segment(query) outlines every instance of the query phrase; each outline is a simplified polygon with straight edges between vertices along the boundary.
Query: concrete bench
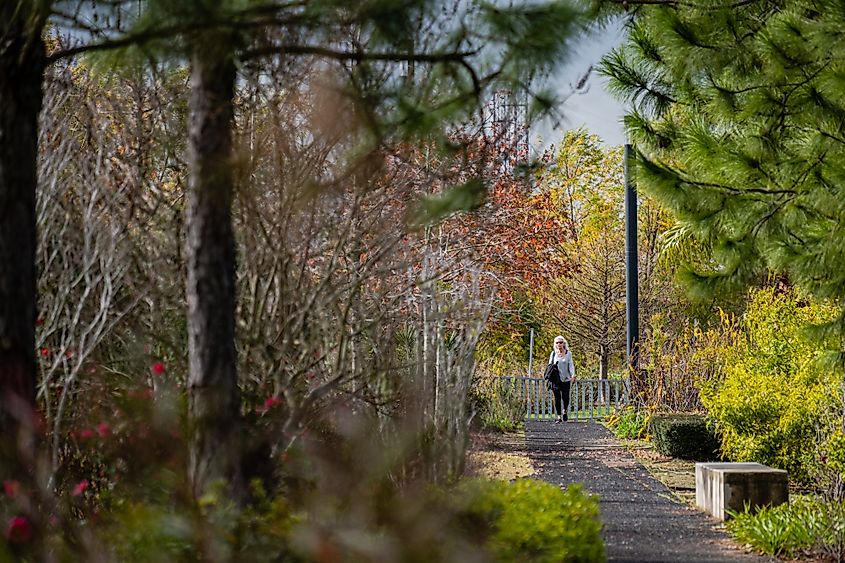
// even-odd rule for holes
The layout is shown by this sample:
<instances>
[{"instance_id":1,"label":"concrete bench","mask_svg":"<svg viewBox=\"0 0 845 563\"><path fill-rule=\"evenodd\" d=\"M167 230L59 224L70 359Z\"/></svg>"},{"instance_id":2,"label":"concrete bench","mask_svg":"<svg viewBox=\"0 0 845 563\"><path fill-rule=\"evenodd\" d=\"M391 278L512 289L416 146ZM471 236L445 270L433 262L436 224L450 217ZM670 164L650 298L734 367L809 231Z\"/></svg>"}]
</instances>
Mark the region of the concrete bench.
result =
<instances>
[{"instance_id":1,"label":"concrete bench","mask_svg":"<svg viewBox=\"0 0 845 563\"><path fill-rule=\"evenodd\" d=\"M696 505L722 521L731 517L726 510L743 511L746 504L751 506L753 510L768 504L773 506L788 502L788 471L776 469L757 463L731 463L696 463L695 468L696 490Z\"/></svg>"}]
</instances>

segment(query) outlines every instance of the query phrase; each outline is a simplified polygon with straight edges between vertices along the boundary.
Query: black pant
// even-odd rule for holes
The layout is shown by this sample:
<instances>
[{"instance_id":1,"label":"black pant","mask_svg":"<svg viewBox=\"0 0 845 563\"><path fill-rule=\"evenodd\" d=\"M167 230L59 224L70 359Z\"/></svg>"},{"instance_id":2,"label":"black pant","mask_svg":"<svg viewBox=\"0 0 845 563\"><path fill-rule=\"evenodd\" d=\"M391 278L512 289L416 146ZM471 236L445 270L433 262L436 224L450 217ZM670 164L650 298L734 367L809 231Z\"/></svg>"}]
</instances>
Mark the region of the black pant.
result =
<instances>
[{"instance_id":1,"label":"black pant","mask_svg":"<svg viewBox=\"0 0 845 563\"><path fill-rule=\"evenodd\" d=\"M561 383L559 387L553 387L554 405L556 414L560 416L568 411L570 400L570 395L571 381L566 381ZM561 410L561 402L563 402L563 410Z\"/></svg>"}]
</instances>

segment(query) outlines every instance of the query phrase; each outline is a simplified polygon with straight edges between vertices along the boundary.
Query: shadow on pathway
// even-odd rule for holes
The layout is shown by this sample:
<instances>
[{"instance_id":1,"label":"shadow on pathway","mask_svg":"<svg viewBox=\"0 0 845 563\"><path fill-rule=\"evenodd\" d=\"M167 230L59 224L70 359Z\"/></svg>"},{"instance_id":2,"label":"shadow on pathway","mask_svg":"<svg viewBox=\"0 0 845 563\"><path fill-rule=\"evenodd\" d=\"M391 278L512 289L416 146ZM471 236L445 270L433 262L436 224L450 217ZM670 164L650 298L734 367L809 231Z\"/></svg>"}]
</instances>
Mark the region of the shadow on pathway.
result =
<instances>
[{"instance_id":1,"label":"shadow on pathway","mask_svg":"<svg viewBox=\"0 0 845 563\"><path fill-rule=\"evenodd\" d=\"M717 521L679 501L664 485L652 477L638 461L602 425L592 422L572 422L556 425L550 421L526 421L526 444L539 479L564 487L577 482L583 483L587 492L600 495L600 507L608 562L771 562L777 559L745 553L718 526Z\"/></svg>"}]
</instances>

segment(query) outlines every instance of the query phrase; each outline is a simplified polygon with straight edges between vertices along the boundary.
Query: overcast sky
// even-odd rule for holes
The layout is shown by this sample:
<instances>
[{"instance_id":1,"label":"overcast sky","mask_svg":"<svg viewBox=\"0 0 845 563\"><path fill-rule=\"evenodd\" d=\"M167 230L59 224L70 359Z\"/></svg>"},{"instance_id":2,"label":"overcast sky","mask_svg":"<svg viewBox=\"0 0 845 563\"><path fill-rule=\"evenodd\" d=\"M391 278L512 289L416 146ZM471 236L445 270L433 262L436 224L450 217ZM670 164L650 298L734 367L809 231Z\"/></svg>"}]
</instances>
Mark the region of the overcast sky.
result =
<instances>
[{"instance_id":1,"label":"overcast sky","mask_svg":"<svg viewBox=\"0 0 845 563\"><path fill-rule=\"evenodd\" d=\"M605 90L606 79L593 72L589 78L584 92L572 95L563 106L564 121L556 126L549 122L538 124L532 136L535 146L546 146L556 144L567 130L583 127L602 138L609 145L623 144L625 140L622 122L624 107ZM582 40L568 63L562 70L556 79L563 92L569 92L590 65L596 66L604 54L622 42L624 35L621 22Z\"/></svg>"}]
</instances>

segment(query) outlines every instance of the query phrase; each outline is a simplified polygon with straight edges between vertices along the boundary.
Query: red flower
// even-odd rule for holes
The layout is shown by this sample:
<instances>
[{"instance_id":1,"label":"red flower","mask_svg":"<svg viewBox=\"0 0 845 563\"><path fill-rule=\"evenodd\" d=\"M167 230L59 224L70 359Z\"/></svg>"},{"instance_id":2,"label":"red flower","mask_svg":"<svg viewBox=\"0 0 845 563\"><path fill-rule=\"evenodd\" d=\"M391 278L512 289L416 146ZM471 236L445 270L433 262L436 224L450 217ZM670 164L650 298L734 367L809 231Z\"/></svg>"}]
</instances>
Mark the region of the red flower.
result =
<instances>
[{"instance_id":1,"label":"red flower","mask_svg":"<svg viewBox=\"0 0 845 563\"><path fill-rule=\"evenodd\" d=\"M106 438L110 433L110 428L109 424L105 422L102 422L97 425L96 430L98 434L101 438Z\"/></svg>"},{"instance_id":2,"label":"red flower","mask_svg":"<svg viewBox=\"0 0 845 563\"><path fill-rule=\"evenodd\" d=\"M25 543L30 540L33 534L32 525L26 517L22 516L13 516L8 523L6 533L6 538L10 543L17 544Z\"/></svg>"},{"instance_id":3,"label":"red flower","mask_svg":"<svg viewBox=\"0 0 845 563\"><path fill-rule=\"evenodd\" d=\"M20 487L20 483L15 480L4 480L3 484L4 492L7 497L12 498L16 496L19 491Z\"/></svg>"},{"instance_id":4,"label":"red flower","mask_svg":"<svg viewBox=\"0 0 845 563\"><path fill-rule=\"evenodd\" d=\"M83 480L76 484L71 494L74 497L80 497L89 486L89 482L87 480Z\"/></svg>"},{"instance_id":5,"label":"red flower","mask_svg":"<svg viewBox=\"0 0 845 563\"><path fill-rule=\"evenodd\" d=\"M43 357L47 357L49 354L49 349L46 347L42 347L40 350L40 355Z\"/></svg>"},{"instance_id":6,"label":"red flower","mask_svg":"<svg viewBox=\"0 0 845 563\"><path fill-rule=\"evenodd\" d=\"M153 375L160 376L164 374L166 370L165 364L159 361L154 363L151 367L151 372L152 370Z\"/></svg>"},{"instance_id":7,"label":"red flower","mask_svg":"<svg viewBox=\"0 0 845 563\"><path fill-rule=\"evenodd\" d=\"M273 396L266 399L261 407L256 408L257 413L265 413L274 407L282 403L281 399L277 397Z\"/></svg>"},{"instance_id":8,"label":"red flower","mask_svg":"<svg viewBox=\"0 0 845 563\"><path fill-rule=\"evenodd\" d=\"M93 437L94 435L94 431L90 429L82 429L76 433L77 437L78 437L82 439L89 439Z\"/></svg>"}]
</instances>

